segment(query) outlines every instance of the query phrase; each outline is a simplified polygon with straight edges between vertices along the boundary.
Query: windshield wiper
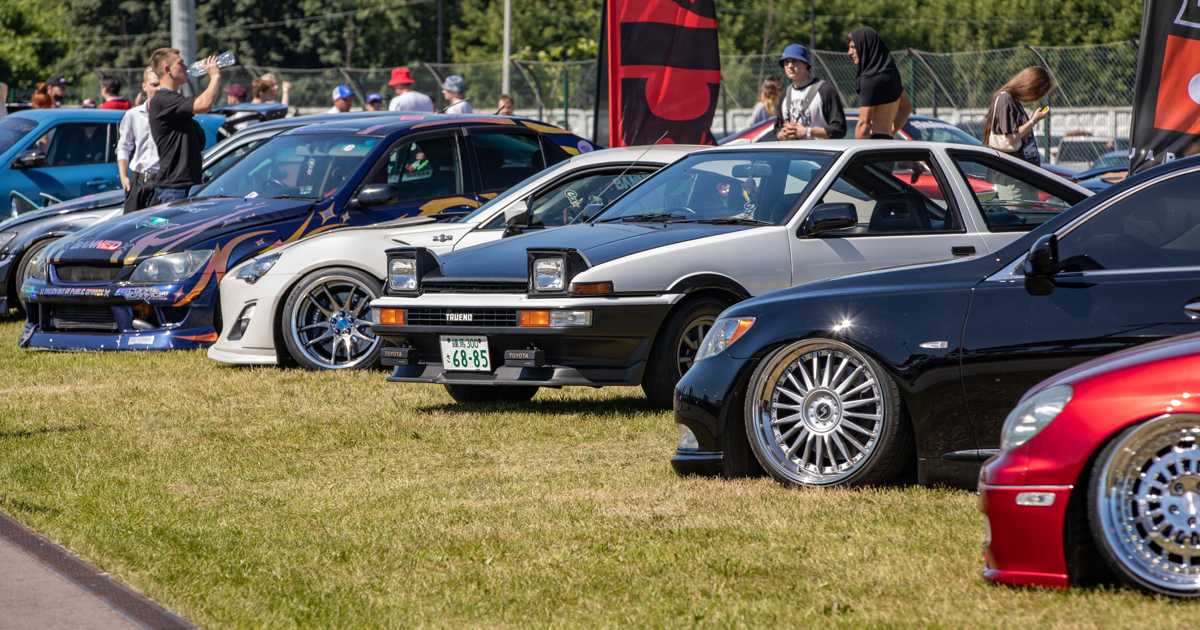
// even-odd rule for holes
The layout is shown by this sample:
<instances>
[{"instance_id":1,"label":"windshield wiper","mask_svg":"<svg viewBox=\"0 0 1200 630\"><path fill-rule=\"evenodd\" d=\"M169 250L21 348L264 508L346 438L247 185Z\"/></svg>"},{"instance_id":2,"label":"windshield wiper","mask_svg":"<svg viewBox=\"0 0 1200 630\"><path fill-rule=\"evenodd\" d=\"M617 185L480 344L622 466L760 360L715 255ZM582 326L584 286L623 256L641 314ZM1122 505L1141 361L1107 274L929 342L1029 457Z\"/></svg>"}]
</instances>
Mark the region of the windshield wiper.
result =
<instances>
[{"instance_id":1,"label":"windshield wiper","mask_svg":"<svg viewBox=\"0 0 1200 630\"><path fill-rule=\"evenodd\" d=\"M646 213L641 214L617 217L601 220L597 222L613 222L617 221L628 222L644 222L669 221L679 219L687 219L684 215L665 213Z\"/></svg>"},{"instance_id":2,"label":"windshield wiper","mask_svg":"<svg viewBox=\"0 0 1200 630\"><path fill-rule=\"evenodd\" d=\"M680 222L698 223L718 225L774 225L770 222L750 218L738 217L718 217L720 218L697 219L691 219Z\"/></svg>"}]
</instances>

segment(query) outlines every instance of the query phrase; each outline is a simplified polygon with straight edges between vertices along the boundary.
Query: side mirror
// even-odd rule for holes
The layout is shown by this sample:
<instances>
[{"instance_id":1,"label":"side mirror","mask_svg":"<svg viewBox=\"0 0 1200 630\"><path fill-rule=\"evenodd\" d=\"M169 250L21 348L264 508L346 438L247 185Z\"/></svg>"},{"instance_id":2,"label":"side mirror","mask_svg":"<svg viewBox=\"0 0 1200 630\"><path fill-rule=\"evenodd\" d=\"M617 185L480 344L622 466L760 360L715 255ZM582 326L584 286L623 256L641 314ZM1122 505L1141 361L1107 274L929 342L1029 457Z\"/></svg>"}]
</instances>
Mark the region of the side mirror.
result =
<instances>
[{"instance_id":1,"label":"side mirror","mask_svg":"<svg viewBox=\"0 0 1200 630\"><path fill-rule=\"evenodd\" d=\"M600 213L606 205L604 204L589 204L585 206L579 219L580 222L585 222L589 221Z\"/></svg>"},{"instance_id":2,"label":"side mirror","mask_svg":"<svg viewBox=\"0 0 1200 630\"><path fill-rule=\"evenodd\" d=\"M195 197L204 186L204 184L198 184L193 186L189 189L188 196L191 197Z\"/></svg>"},{"instance_id":3,"label":"side mirror","mask_svg":"<svg viewBox=\"0 0 1200 630\"><path fill-rule=\"evenodd\" d=\"M39 168L45 165L46 155L40 151L32 150L18 154L10 168L15 169Z\"/></svg>"},{"instance_id":4,"label":"side mirror","mask_svg":"<svg viewBox=\"0 0 1200 630\"><path fill-rule=\"evenodd\" d=\"M524 229L528 227L533 203L533 197L531 196L522 201L515 213L507 214L506 221L506 226L502 238L505 238L522 234Z\"/></svg>"},{"instance_id":5,"label":"side mirror","mask_svg":"<svg viewBox=\"0 0 1200 630\"><path fill-rule=\"evenodd\" d=\"M364 207L370 207L388 205L393 204L397 202L397 192L394 185L390 184L371 184L364 187L360 192L357 198L357 202Z\"/></svg>"},{"instance_id":6,"label":"side mirror","mask_svg":"<svg viewBox=\"0 0 1200 630\"><path fill-rule=\"evenodd\" d=\"M1054 269L1058 261L1057 238L1055 234L1050 234L1040 238L1035 242L1022 266L1022 271L1025 277L1025 289L1032 295L1036 296L1049 295L1054 289Z\"/></svg>"},{"instance_id":7,"label":"side mirror","mask_svg":"<svg viewBox=\"0 0 1200 630\"><path fill-rule=\"evenodd\" d=\"M803 233L807 236L813 236L824 232L858 226L857 208L852 203L825 203L817 206L810 212L802 227Z\"/></svg>"}]
</instances>

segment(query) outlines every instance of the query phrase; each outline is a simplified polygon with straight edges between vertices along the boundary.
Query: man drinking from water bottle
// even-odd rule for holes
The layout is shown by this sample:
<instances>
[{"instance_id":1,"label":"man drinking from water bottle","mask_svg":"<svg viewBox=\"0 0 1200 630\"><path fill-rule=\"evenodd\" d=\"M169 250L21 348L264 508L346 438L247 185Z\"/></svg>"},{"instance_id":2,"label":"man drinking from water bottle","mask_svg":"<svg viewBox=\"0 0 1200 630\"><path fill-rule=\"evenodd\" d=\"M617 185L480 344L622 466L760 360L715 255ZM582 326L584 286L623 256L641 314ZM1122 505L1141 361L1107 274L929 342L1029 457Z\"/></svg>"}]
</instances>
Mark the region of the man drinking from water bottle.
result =
<instances>
[{"instance_id":1,"label":"man drinking from water bottle","mask_svg":"<svg viewBox=\"0 0 1200 630\"><path fill-rule=\"evenodd\" d=\"M155 191L159 204L186 198L191 187L202 183L202 151L204 147L204 136L199 125L194 119L194 115L208 113L216 103L220 89L220 72L216 55L204 59L204 68L210 79L209 86L197 97L185 97L174 90L188 82L188 67L181 58L178 49L160 48L151 55L151 66L160 83L159 90L147 105L152 136L158 150L160 170L155 185Z\"/></svg>"}]
</instances>

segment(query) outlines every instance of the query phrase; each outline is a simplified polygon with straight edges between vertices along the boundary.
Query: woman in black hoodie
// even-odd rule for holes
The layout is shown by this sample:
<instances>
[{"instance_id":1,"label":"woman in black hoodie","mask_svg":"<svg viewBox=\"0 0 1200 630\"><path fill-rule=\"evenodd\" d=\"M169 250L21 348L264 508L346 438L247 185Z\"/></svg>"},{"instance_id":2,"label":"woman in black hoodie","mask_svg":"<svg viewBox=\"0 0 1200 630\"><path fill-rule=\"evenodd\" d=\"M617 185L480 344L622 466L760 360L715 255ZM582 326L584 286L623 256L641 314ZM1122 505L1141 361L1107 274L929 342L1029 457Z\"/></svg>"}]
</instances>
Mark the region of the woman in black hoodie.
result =
<instances>
[{"instance_id":1,"label":"woman in black hoodie","mask_svg":"<svg viewBox=\"0 0 1200 630\"><path fill-rule=\"evenodd\" d=\"M904 89L898 69L888 47L874 29L869 27L859 27L847 36L849 54L857 66L855 84L860 100L859 118L855 131L855 139L892 139L894 135L907 121L913 110L912 104Z\"/></svg>"}]
</instances>

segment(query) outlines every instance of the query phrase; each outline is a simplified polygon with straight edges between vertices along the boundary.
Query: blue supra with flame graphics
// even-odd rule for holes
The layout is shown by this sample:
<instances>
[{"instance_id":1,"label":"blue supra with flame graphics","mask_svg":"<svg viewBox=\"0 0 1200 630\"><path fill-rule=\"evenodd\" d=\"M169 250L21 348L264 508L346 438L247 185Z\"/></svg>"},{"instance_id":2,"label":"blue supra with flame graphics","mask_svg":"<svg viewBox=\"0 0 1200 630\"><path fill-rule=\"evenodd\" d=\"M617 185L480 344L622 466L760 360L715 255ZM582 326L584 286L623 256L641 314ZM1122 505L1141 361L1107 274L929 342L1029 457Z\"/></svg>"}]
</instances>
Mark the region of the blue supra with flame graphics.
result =
<instances>
[{"instance_id":1,"label":"blue supra with flame graphics","mask_svg":"<svg viewBox=\"0 0 1200 630\"><path fill-rule=\"evenodd\" d=\"M28 316L20 340L22 347L67 350L160 350L205 347L217 340L219 325L218 282L226 271L253 256L294 241L339 227L370 225L413 216L437 215L450 222L547 166L593 148L591 144L563 130L532 121L492 116L429 115L401 116L399 121L364 118L301 127L263 143L188 199L103 221L51 245L38 254L19 295Z\"/></svg>"}]
</instances>

